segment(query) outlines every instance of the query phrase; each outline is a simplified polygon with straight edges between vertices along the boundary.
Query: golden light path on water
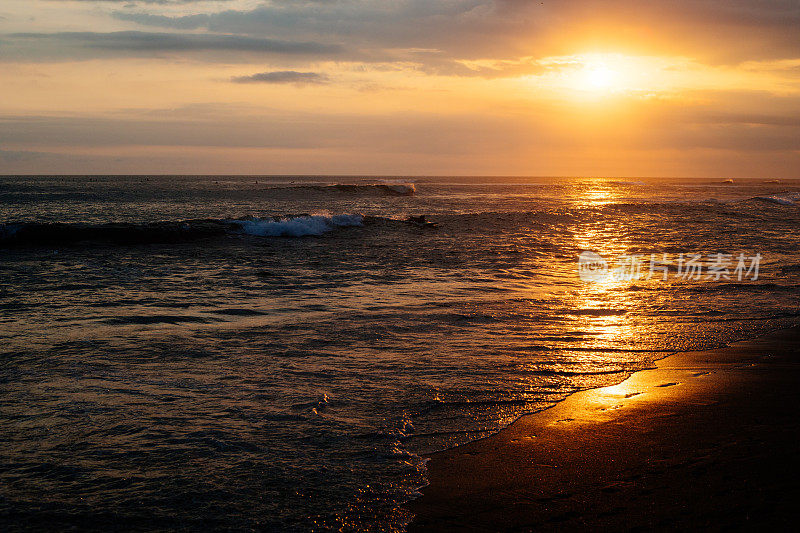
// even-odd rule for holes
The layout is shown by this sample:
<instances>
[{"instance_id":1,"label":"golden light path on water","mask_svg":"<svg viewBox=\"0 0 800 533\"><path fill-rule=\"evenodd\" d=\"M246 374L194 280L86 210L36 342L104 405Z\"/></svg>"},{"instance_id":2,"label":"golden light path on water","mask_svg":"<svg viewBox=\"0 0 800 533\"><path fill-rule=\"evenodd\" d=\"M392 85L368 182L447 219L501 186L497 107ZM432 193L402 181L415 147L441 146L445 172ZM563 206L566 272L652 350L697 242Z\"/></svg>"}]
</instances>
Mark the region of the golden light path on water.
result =
<instances>
[{"instance_id":1,"label":"golden light path on water","mask_svg":"<svg viewBox=\"0 0 800 533\"><path fill-rule=\"evenodd\" d=\"M597 377L605 374L609 385L623 379L625 370L632 364L637 365L641 356L631 352L644 347L642 340L647 338L648 321L641 316L640 309L642 303L634 291L629 290L633 284L648 283L643 280L633 280L611 275L602 276L596 281L583 281L580 276L578 259L580 252L591 251L605 259L612 266L633 247L631 228L617 218L604 217L601 213L604 206L623 201L618 189L606 180L595 180L590 187L576 188L567 200L570 208L585 212L567 231L571 235L573 255L564 258L553 271L556 287L532 287L526 297L533 299L542 297L542 291L555 290L547 296L561 300L563 308L552 310L563 319L561 334L565 340L552 342L549 353L555 360L544 364L538 355L534 355L522 366L535 374L543 369ZM542 381L535 378L529 382L529 392L536 393L542 386ZM537 340L542 331L531 331L531 340ZM597 216L584 216L591 213Z\"/></svg>"},{"instance_id":2,"label":"golden light path on water","mask_svg":"<svg viewBox=\"0 0 800 533\"><path fill-rule=\"evenodd\" d=\"M574 308L580 311L580 317L584 320L580 328L594 334L593 343L607 345L630 344L638 332L626 315L635 304L633 297L625 289L632 281L613 276L605 276L595 281L582 281L574 295ZM586 251L594 252L609 262L627 252L631 244L627 229L614 222L595 220L574 232L575 248L579 253ZM583 190L577 206L582 209L598 208L620 200L619 189L612 187L604 180L597 180L591 188ZM579 280L579 274L576 268L575 278ZM596 314L586 313L594 310L599 312ZM615 311L606 313L601 310Z\"/></svg>"}]
</instances>

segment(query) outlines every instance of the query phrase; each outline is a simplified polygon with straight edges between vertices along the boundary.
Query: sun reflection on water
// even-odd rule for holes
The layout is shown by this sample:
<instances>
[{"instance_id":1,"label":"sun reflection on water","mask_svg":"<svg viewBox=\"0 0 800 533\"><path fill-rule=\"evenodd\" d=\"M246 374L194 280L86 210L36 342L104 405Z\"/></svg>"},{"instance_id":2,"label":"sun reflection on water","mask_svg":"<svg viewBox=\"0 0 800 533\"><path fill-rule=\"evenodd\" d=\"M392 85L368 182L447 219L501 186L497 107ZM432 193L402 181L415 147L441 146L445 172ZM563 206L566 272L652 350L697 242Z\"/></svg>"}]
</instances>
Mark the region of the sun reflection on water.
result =
<instances>
[{"instance_id":1,"label":"sun reflection on water","mask_svg":"<svg viewBox=\"0 0 800 533\"><path fill-rule=\"evenodd\" d=\"M575 279L580 281L574 291L572 304L581 322L580 329L592 335L592 345L603 346L629 344L635 339L637 332L628 315L637 305L632 293L626 290L634 281L610 275L602 276L595 281L587 282L579 280L576 261ZM621 223L604 220L599 213L596 217L591 217L574 230L573 234L576 252L592 251L608 261L627 252L631 248L630 235ZM600 207L620 201L619 188L612 187L603 180L599 180L580 191L580 198L576 200L577 208L591 212Z\"/></svg>"}]
</instances>

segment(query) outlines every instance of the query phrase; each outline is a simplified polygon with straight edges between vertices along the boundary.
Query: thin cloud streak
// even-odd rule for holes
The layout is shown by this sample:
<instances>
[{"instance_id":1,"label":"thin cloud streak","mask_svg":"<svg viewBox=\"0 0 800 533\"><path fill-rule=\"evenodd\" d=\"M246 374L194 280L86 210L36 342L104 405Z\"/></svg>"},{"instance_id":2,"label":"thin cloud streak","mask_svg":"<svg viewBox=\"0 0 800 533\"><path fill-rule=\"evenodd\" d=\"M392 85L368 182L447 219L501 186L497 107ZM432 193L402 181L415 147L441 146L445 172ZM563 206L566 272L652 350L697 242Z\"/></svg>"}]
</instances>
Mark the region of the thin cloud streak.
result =
<instances>
[{"instance_id":1,"label":"thin cloud streak","mask_svg":"<svg viewBox=\"0 0 800 533\"><path fill-rule=\"evenodd\" d=\"M233 77L232 81L236 83L266 83L270 84L291 83L302 85L303 84L323 84L328 82L329 78L325 75L313 72L283 71L276 71L272 72L264 72L246 76L241 76Z\"/></svg>"}]
</instances>

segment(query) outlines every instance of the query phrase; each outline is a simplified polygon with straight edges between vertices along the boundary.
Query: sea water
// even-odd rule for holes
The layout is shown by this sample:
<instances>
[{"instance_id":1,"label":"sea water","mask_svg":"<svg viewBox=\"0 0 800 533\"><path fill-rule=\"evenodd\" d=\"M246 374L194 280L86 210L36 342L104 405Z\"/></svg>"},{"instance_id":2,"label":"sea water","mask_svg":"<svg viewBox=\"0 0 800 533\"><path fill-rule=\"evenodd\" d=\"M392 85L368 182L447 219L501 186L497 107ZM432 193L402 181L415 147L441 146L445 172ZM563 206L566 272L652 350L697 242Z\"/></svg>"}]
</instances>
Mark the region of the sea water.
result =
<instances>
[{"instance_id":1,"label":"sea water","mask_svg":"<svg viewBox=\"0 0 800 533\"><path fill-rule=\"evenodd\" d=\"M250 530L284 531L343 530L401 531L411 517L401 506L426 484L423 455L491 434L522 415L548 407L576 390L613 384L674 351L709 348L797 322L800 273L800 183L762 181L516 178L414 178L56 176L0 178L0 513L3 529ZM611 265L600 279L582 280L577 258L590 251ZM684 265L695 256L706 271L722 256L728 266L719 276L686 277ZM639 256L642 270L615 276L613 266ZM436 225L408 224L407 217L421 215ZM651 274L652 259L668 266ZM735 271L741 258L749 269Z\"/></svg>"}]
</instances>

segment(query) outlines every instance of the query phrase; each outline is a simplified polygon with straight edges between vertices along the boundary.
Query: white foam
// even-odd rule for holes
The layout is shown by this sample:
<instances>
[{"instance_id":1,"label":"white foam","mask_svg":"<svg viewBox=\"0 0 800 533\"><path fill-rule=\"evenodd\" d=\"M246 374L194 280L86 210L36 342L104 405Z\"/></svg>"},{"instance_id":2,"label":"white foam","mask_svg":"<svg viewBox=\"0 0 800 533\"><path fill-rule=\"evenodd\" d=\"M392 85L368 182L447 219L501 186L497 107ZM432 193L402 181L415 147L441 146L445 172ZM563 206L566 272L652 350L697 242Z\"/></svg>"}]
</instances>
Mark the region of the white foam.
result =
<instances>
[{"instance_id":1,"label":"white foam","mask_svg":"<svg viewBox=\"0 0 800 533\"><path fill-rule=\"evenodd\" d=\"M762 201L777 204L779 205L792 206L796 205L796 197L791 198L787 197L775 196L759 196L755 199Z\"/></svg>"},{"instance_id":2,"label":"white foam","mask_svg":"<svg viewBox=\"0 0 800 533\"><path fill-rule=\"evenodd\" d=\"M319 235L329 232L339 227L361 226L363 222L363 215L338 215L332 216L313 215L289 218L281 220L263 219L257 219L236 221L241 225L243 233L250 235L268 237L295 237Z\"/></svg>"}]
</instances>

